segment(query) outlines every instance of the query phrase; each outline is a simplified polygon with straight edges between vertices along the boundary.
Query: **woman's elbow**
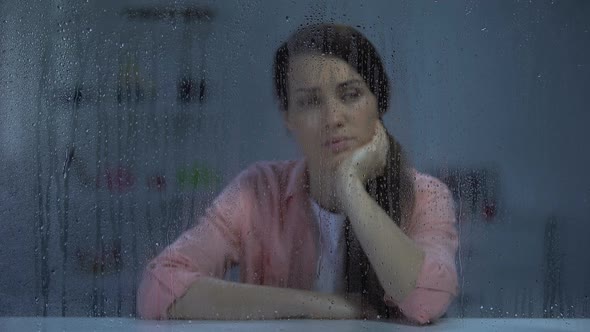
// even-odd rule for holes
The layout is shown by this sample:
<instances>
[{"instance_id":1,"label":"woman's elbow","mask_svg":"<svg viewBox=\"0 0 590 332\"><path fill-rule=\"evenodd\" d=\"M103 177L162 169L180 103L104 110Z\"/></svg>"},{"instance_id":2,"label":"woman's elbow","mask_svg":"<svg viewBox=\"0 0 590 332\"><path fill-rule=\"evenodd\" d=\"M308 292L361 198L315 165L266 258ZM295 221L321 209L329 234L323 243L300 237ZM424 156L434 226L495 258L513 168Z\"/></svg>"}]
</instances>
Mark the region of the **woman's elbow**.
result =
<instances>
[{"instance_id":1,"label":"woman's elbow","mask_svg":"<svg viewBox=\"0 0 590 332\"><path fill-rule=\"evenodd\" d=\"M158 320L165 319L168 318L161 314L160 306L150 300L150 296L148 296L145 292L140 289L137 294L137 303L136 308L137 318L147 320Z\"/></svg>"},{"instance_id":2,"label":"woman's elbow","mask_svg":"<svg viewBox=\"0 0 590 332\"><path fill-rule=\"evenodd\" d=\"M142 303L138 302L137 307L137 318L144 320L157 320L164 319L164 317L160 317L162 316L157 313L157 311L153 310L145 305L145 303Z\"/></svg>"},{"instance_id":3,"label":"woman's elbow","mask_svg":"<svg viewBox=\"0 0 590 332\"><path fill-rule=\"evenodd\" d=\"M429 306L412 310L402 311L404 317L416 324L423 325L429 324L434 322L441 317L446 312L441 310L435 310L439 308L433 308Z\"/></svg>"},{"instance_id":4,"label":"woman's elbow","mask_svg":"<svg viewBox=\"0 0 590 332\"><path fill-rule=\"evenodd\" d=\"M400 303L399 307L403 315L408 319L415 323L422 325L433 323L445 314L454 296L448 292L435 290L417 288L405 299Z\"/></svg>"},{"instance_id":5,"label":"woman's elbow","mask_svg":"<svg viewBox=\"0 0 590 332\"><path fill-rule=\"evenodd\" d=\"M136 312L138 318L148 320L157 320L168 319L167 314L167 308L174 300L174 295L160 283L160 281L148 271L144 274L136 294L137 297Z\"/></svg>"}]
</instances>

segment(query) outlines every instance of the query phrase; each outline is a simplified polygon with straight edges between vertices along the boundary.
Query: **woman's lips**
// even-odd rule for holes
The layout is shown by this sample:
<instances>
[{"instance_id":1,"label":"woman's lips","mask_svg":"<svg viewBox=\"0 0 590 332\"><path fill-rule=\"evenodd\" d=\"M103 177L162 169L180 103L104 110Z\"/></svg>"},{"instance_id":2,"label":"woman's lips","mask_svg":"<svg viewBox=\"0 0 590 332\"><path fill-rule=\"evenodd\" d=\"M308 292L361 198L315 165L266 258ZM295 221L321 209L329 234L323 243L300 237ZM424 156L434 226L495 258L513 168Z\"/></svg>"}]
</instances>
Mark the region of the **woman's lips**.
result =
<instances>
[{"instance_id":1,"label":"woman's lips","mask_svg":"<svg viewBox=\"0 0 590 332\"><path fill-rule=\"evenodd\" d=\"M342 138L337 138L331 139L327 141L324 143L324 147L328 148L331 152L336 153L343 151L349 148L352 142L352 139L347 137L340 137Z\"/></svg>"}]
</instances>

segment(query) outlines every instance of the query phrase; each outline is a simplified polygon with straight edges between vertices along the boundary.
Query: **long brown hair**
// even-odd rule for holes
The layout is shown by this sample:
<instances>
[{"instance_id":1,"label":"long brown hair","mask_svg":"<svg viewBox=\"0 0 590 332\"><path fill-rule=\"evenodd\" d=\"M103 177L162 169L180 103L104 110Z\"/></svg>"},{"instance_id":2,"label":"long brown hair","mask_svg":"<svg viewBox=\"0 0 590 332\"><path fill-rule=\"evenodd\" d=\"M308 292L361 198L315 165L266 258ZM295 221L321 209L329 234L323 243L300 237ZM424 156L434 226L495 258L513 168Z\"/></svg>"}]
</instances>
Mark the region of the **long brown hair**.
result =
<instances>
[{"instance_id":1,"label":"long brown hair","mask_svg":"<svg viewBox=\"0 0 590 332\"><path fill-rule=\"evenodd\" d=\"M307 54L324 54L342 59L358 72L371 91L377 98L380 121L382 116L388 109L390 94L390 83L382 61L377 51L370 41L357 30L348 26L332 24L316 24L300 28L276 50L273 68L275 92L281 111L287 112L289 107L288 100L288 75L290 59L296 55ZM401 146L393 136L388 134L390 146L384 175L370 180L365 184L369 194L386 212L396 225L401 226L401 221L413 207L414 197L413 183L408 162ZM346 253L346 277L347 293L361 293L364 305L371 305L384 317L398 316L400 312L392 312L383 301L384 291L369 261L352 229L348 218L345 225Z\"/></svg>"}]
</instances>

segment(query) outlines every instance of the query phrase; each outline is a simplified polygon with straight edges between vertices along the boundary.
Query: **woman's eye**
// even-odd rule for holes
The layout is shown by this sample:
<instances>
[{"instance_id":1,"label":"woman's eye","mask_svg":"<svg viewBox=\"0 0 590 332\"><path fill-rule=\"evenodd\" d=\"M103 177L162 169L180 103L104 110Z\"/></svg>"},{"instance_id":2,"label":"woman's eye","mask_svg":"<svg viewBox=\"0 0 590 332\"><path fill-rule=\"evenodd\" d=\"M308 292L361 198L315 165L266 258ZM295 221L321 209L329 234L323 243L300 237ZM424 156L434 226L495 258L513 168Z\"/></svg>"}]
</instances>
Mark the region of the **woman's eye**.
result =
<instances>
[{"instance_id":1,"label":"woman's eye","mask_svg":"<svg viewBox=\"0 0 590 332\"><path fill-rule=\"evenodd\" d=\"M361 92L360 91L355 89L355 90L346 91L341 97L343 101L356 101L361 96Z\"/></svg>"},{"instance_id":2,"label":"woman's eye","mask_svg":"<svg viewBox=\"0 0 590 332\"><path fill-rule=\"evenodd\" d=\"M310 107L316 107L320 105L320 100L319 98L315 96L310 96L312 97L309 97L298 100L298 106L303 107L309 108Z\"/></svg>"}]
</instances>

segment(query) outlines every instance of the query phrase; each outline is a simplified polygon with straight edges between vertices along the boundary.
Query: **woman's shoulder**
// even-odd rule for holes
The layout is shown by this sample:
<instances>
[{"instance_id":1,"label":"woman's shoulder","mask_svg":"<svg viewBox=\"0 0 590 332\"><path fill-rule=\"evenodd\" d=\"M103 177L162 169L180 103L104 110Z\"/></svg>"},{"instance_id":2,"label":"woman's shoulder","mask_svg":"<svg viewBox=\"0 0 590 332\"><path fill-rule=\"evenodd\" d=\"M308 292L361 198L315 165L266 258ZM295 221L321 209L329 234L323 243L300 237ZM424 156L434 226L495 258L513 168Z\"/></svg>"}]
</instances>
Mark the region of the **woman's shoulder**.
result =
<instances>
[{"instance_id":1,"label":"woman's shoulder","mask_svg":"<svg viewBox=\"0 0 590 332\"><path fill-rule=\"evenodd\" d=\"M452 199L452 195L447 185L439 179L433 176L419 171L415 169L411 169L411 174L414 180L414 188L416 204L417 206L421 203L429 202L435 199Z\"/></svg>"},{"instance_id":2,"label":"woman's shoulder","mask_svg":"<svg viewBox=\"0 0 590 332\"><path fill-rule=\"evenodd\" d=\"M248 166L241 172L240 176L245 177L251 179L257 179L278 180L285 177L289 177L292 173L300 160L274 160L272 161L258 161L253 163Z\"/></svg>"},{"instance_id":3,"label":"woman's shoulder","mask_svg":"<svg viewBox=\"0 0 590 332\"><path fill-rule=\"evenodd\" d=\"M415 196L413 210L411 214L412 217L408 219L409 224L405 225L406 232L409 234L418 232L424 234L424 231L430 231L436 229L446 229L452 233L452 226L455 222L455 205L453 196L447 185L437 178L433 176L413 169L411 173L413 175ZM433 224L437 224L439 228L433 228Z\"/></svg>"},{"instance_id":4,"label":"woman's shoulder","mask_svg":"<svg viewBox=\"0 0 590 332\"><path fill-rule=\"evenodd\" d=\"M280 175L286 173L295 168L295 166L302 160L260 160L252 163L245 168L244 171L252 174L269 173Z\"/></svg>"},{"instance_id":5,"label":"woman's shoulder","mask_svg":"<svg viewBox=\"0 0 590 332\"><path fill-rule=\"evenodd\" d=\"M236 179L241 185L252 189L265 191L272 190L280 191L281 189L285 189L291 179L299 176L299 171L304 160L276 160L274 161L258 161L251 164L241 171Z\"/></svg>"}]
</instances>

